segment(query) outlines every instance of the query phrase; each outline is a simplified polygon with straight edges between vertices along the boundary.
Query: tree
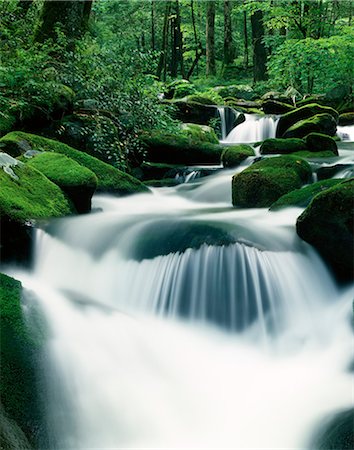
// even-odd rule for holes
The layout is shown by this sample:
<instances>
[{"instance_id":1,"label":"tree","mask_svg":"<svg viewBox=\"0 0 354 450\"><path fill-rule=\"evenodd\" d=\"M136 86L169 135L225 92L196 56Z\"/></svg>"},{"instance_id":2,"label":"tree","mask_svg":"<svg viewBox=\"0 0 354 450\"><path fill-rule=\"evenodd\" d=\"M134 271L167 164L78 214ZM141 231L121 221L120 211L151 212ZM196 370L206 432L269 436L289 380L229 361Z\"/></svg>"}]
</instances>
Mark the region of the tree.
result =
<instances>
[{"instance_id":1,"label":"tree","mask_svg":"<svg viewBox=\"0 0 354 450\"><path fill-rule=\"evenodd\" d=\"M215 0L209 0L207 5L207 9L206 32L206 76L216 75L215 45Z\"/></svg>"},{"instance_id":2,"label":"tree","mask_svg":"<svg viewBox=\"0 0 354 450\"><path fill-rule=\"evenodd\" d=\"M157 77L160 79L166 80L167 55L168 49L168 42L169 22L169 18L170 14L171 6L170 2L167 2L165 7L164 20L162 38L162 45L157 72Z\"/></svg>"},{"instance_id":3,"label":"tree","mask_svg":"<svg viewBox=\"0 0 354 450\"><path fill-rule=\"evenodd\" d=\"M225 66L232 64L235 57L235 49L233 44L232 29L232 22L231 18L232 8L232 2L229 0L224 0L224 62L223 60Z\"/></svg>"},{"instance_id":4,"label":"tree","mask_svg":"<svg viewBox=\"0 0 354 450\"><path fill-rule=\"evenodd\" d=\"M266 70L267 57L266 48L263 40L264 36L263 14L262 10L256 10L251 16L252 37L253 49L253 66L254 80L255 82L260 81L267 79L267 68Z\"/></svg>"}]
</instances>

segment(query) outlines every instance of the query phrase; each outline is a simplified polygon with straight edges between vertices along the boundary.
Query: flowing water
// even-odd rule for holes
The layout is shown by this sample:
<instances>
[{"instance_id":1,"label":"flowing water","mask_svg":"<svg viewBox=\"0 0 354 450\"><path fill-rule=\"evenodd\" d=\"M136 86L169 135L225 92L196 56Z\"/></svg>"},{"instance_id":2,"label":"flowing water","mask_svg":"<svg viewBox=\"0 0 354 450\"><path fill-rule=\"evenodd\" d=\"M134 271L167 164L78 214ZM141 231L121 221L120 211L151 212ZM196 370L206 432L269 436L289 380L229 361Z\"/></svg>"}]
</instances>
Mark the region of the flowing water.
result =
<instances>
[{"instance_id":1,"label":"flowing water","mask_svg":"<svg viewBox=\"0 0 354 450\"><path fill-rule=\"evenodd\" d=\"M238 143L254 143L262 141L268 138L274 138L276 133L276 129L279 118L276 116L260 116L253 114L245 114L245 122L238 125L223 139L223 142L227 144Z\"/></svg>"}]
</instances>

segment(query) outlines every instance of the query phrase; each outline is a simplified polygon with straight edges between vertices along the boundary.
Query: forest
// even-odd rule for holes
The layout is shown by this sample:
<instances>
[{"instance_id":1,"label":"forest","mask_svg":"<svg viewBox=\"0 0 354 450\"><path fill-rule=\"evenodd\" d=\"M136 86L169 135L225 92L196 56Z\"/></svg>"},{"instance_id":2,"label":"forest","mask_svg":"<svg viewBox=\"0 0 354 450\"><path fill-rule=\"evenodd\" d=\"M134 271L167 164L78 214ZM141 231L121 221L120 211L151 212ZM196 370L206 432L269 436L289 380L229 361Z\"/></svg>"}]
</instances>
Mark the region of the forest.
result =
<instances>
[{"instance_id":1,"label":"forest","mask_svg":"<svg viewBox=\"0 0 354 450\"><path fill-rule=\"evenodd\" d=\"M0 448L5 450L170 449L258 449L341 450L354 448L352 377L353 370L354 214L354 0L4 0L0 2Z\"/></svg>"}]
</instances>

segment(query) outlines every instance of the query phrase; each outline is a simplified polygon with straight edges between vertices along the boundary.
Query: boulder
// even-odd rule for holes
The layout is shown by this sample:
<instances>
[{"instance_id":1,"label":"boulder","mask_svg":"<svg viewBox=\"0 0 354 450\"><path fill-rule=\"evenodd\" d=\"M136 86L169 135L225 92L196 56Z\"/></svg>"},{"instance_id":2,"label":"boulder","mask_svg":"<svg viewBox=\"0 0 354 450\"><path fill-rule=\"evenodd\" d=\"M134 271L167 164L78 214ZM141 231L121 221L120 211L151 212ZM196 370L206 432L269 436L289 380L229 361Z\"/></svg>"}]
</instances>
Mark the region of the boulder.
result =
<instances>
[{"instance_id":1,"label":"boulder","mask_svg":"<svg viewBox=\"0 0 354 450\"><path fill-rule=\"evenodd\" d=\"M349 126L354 125L354 112L348 112L346 113L340 114L338 124L341 126Z\"/></svg>"},{"instance_id":2,"label":"boulder","mask_svg":"<svg viewBox=\"0 0 354 450\"><path fill-rule=\"evenodd\" d=\"M176 80L168 84L166 90L164 94L164 98L169 99L181 99L189 95L194 95L197 91L194 85L187 80L181 79L183 80Z\"/></svg>"},{"instance_id":3,"label":"boulder","mask_svg":"<svg viewBox=\"0 0 354 450\"><path fill-rule=\"evenodd\" d=\"M156 131L149 133L142 133L141 139L146 148L147 155L146 159L151 162L194 165L201 164L219 164L221 155L223 148L221 145L207 142L202 142L193 139L189 136L186 136L181 133L177 134L169 134Z\"/></svg>"},{"instance_id":4,"label":"boulder","mask_svg":"<svg viewBox=\"0 0 354 450\"><path fill-rule=\"evenodd\" d=\"M221 97L224 98L231 97L239 99L248 100L253 100L258 97L257 96L254 92L251 86L247 85L232 85L228 86L218 86L212 89Z\"/></svg>"},{"instance_id":5,"label":"boulder","mask_svg":"<svg viewBox=\"0 0 354 450\"><path fill-rule=\"evenodd\" d=\"M284 133L293 125L302 120L310 118L318 114L331 114L337 123L339 117L338 113L334 109L313 103L301 107L287 113L282 116L279 120L277 127L276 133L276 137L283 137Z\"/></svg>"},{"instance_id":6,"label":"boulder","mask_svg":"<svg viewBox=\"0 0 354 450\"><path fill-rule=\"evenodd\" d=\"M308 205L314 197L316 195L342 182L342 179L331 179L329 180L323 180L303 187L290 192L286 194L279 198L276 202L271 205L270 210L276 210L287 207L299 207L304 208L308 206Z\"/></svg>"},{"instance_id":7,"label":"boulder","mask_svg":"<svg viewBox=\"0 0 354 450\"><path fill-rule=\"evenodd\" d=\"M293 110L294 110L294 107L286 103L284 103L274 100L265 100L267 101L263 101L262 106L263 112L266 114L284 114Z\"/></svg>"},{"instance_id":8,"label":"boulder","mask_svg":"<svg viewBox=\"0 0 354 450\"><path fill-rule=\"evenodd\" d=\"M12 132L0 139L0 148L15 157L32 151L45 151L59 153L68 157L85 167L89 169L96 175L98 182L97 187L97 191L121 195L126 195L144 192L149 192L149 189L142 183L133 177L94 157L60 142L45 138L40 136L22 132Z\"/></svg>"},{"instance_id":9,"label":"boulder","mask_svg":"<svg viewBox=\"0 0 354 450\"><path fill-rule=\"evenodd\" d=\"M308 148L312 152L318 152L329 151L333 153L333 155L338 156L338 150L336 142L333 138L327 135L319 133L309 133L304 139Z\"/></svg>"},{"instance_id":10,"label":"boulder","mask_svg":"<svg viewBox=\"0 0 354 450\"><path fill-rule=\"evenodd\" d=\"M189 100L186 98L179 100L175 100L168 102L175 107L175 111L173 113L174 118L181 121L185 123L192 123L204 125L209 125L210 121L219 117L218 110L217 106L213 104L205 104Z\"/></svg>"},{"instance_id":11,"label":"boulder","mask_svg":"<svg viewBox=\"0 0 354 450\"><path fill-rule=\"evenodd\" d=\"M64 155L52 152L45 152L43 153L34 155L31 159L29 159L27 164L43 173L48 179L60 187L60 188L68 197L73 203L78 213L88 213L91 209L91 199L97 187L97 176L90 170Z\"/></svg>"},{"instance_id":12,"label":"boulder","mask_svg":"<svg viewBox=\"0 0 354 450\"><path fill-rule=\"evenodd\" d=\"M224 149L221 155L221 162L225 168L230 168L238 166L243 161L249 157L255 156L254 149L250 146L246 144L239 144L237 145L229 146Z\"/></svg>"},{"instance_id":13,"label":"boulder","mask_svg":"<svg viewBox=\"0 0 354 450\"><path fill-rule=\"evenodd\" d=\"M267 154L289 154L302 151L308 151L307 145L303 139L293 138L294 139L273 138L269 138L264 141L261 145L260 150L260 154L264 155Z\"/></svg>"},{"instance_id":14,"label":"boulder","mask_svg":"<svg viewBox=\"0 0 354 450\"><path fill-rule=\"evenodd\" d=\"M354 271L354 260L353 256L354 242L354 226L353 222L354 214L354 204L353 200L354 192L354 179L350 179L339 184L315 196L304 212L298 218L296 226L298 235L307 242L314 246L333 270L338 279L348 281L353 279Z\"/></svg>"},{"instance_id":15,"label":"boulder","mask_svg":"<svg viewBox=\"0 0 354 450\"><path fill-rule=\"evenodd\" d=\"M250 208L269 207L283 195L294 190L299 188L304 184L308 182L312 175L310 166L307 162L299 158L295 158L290 156L279 156L281 157L270 158L262 160L253 164L248 168L233 177L232 184L232 202L235 207Z\"/></svg>"},{"instance_id":16,"label":"boulder","mask_svg":"<svg viewBox=\"0 0 354 450\"><path fill-rule=\"evenodd\" d=\"M210 127L206 125L203 125L187 123L188 124L182 124L182 133L191 139L196 141L213 143L214 144L218 144L219 142L214 130Z\"/></svg>"},{"instance_id":17,"label":"boulder","mask_svg":"<svg viewBox=\"0 0 354 450\"><path fill-rule=\"evenodd\" d=\"M303 138L311 133L318 133L325 134L333 137L336 133L337 125L335 120L332 115L325 113L323 114L318 114L314 116L307 119L302 120L296 123L286 130L286 131L283 135L284 138Z\"/></svg>"}]
</instances>

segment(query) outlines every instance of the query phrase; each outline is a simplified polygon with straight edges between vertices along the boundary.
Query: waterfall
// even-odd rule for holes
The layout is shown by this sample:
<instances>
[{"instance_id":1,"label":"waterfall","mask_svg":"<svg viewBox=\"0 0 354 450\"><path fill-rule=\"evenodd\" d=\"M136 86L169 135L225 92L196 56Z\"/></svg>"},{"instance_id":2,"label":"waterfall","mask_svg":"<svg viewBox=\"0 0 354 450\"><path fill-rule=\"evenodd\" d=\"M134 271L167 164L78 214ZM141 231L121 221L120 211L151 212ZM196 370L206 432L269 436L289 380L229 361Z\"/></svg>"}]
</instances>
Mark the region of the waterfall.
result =
<instances>
[{"instance_id":1,"label":"waterfall","mask_svg":"<svg viewBox=\"0 0 354 450\"><path fill-rule=\"evenodd\" d=\"M246 121L238 125L228 134L224 140L225 143L253 143L260 142L268 138L274 138L275 136L278 118L274 116L260 116L253 114L245 114Z\"/></svg>"},{"instance_id":2,"label":"waterfall","mask_svg":"<svg viewBox=\"0 0 354 450\"><path fill-rule=\"evenodd\" d=\"M352 125L350 126L338 126L337 129L337 136L341 138L342 140L347 141L353 142L354 140L354 126Z\"/></svg>"},{"instance_id":3,"label":"waterfall","mask_svg":"<svg viewBox=\"0 0 354 450\"><path fill-rule=\"evenodd\" d=\"M227 136L234 127L234 125L239 115L239 113L232 108L223 106L220 106L217 108L220 119L221 125L221 141L225 140Z\"/></svg>"},{"instance_id":4,"label":"waterfall","mask_svg":"<svg viewBox=\"0 0 354 450\"><path fill-rule=\"evenodd\" d=\"M211 182L206 180L195 187L183 199L179 188L121 199L107 196L94 198L94 207L103 210L95 214L53 221L43 230L36 230L35 267L31 273L12 272L30 293L27 302L35 302L46 322L47 340L40 370L45 376L48 429L51 435L50 450L101 448L157 449L168 448L188 449L253 448L306 448L319 421L330 412L349 406L352 381L347 369L350 362L351 342L350 316L352 292L339 290L325 266L312 249L296 237L294 223L301 210L297 209L274 213L263 210L234 210L217 198L206 203L191 197ZM197 227L200 241L168 252L170 242L189 242L189 227ZM219 236L229 236L230 243L210 244L211 229ZM231 173L213 176L224 181ZM203 226L207 230L204 244L201 236ZM143 253L150 245L154 247L154 253Z\"/></svg>"}]
</instances>

